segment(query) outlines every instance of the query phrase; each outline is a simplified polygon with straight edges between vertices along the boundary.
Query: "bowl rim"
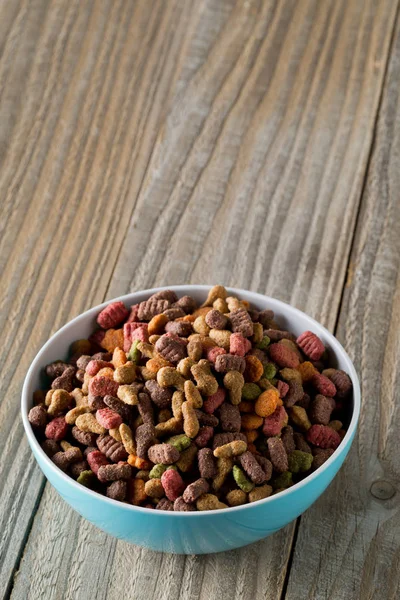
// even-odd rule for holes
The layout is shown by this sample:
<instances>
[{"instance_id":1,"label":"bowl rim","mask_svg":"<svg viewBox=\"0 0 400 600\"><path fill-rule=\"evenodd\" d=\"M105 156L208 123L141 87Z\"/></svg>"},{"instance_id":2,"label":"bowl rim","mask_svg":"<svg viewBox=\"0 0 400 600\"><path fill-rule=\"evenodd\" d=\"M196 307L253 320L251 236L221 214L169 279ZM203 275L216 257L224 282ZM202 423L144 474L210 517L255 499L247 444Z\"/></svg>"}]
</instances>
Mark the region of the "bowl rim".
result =
<instances>
[{"instance_id":1,"label":"bowl rim","mask_svg":"<svg viewBox=\"0 0 400 600\"><path fill-rule=\"evenodd\" d=\"M295 315L305 317L310 324L322 329L335 353L340 354L347 364L346 368L353 384L353 413L346 433L337 449L322 466L299 482L279 493L253 503L249 503L234 507L229 507L223 510L217 509L206 511L157 511L157 516L168 518L193 518L202 516L206 517L217 514L250 510L255 507L272 503L279 498L287 497L297 492L317 478L346 450L356 430L360 414L361 402L361 395L359 379L352 361L340 342L320 323L299 309L278 299L256 292L235 287L225 286L229 293L239 296L244 293L254 295L254 301L259 300L265 302L271 301L280 307L283 312L288 311ZM135 300L135 296L139 294L151 295L159 291L171 290L188 294L192 291L206 292L214 286L198 284L161 286L133 292L108 300L81 313L69 321L54 333L40 349L32 361L24 380L21 396L21 409L23 425L30 445L35 449L50 469L64 481L78 492L117 508L139 513L151 514L152 510L111 499L80 484L57 467L45 453L38 442L28 419L29 406L28 389L41 358L51 343L72 325L94 316L112 302L119 301L129 303Z\"/></svg>"}]
</instances>

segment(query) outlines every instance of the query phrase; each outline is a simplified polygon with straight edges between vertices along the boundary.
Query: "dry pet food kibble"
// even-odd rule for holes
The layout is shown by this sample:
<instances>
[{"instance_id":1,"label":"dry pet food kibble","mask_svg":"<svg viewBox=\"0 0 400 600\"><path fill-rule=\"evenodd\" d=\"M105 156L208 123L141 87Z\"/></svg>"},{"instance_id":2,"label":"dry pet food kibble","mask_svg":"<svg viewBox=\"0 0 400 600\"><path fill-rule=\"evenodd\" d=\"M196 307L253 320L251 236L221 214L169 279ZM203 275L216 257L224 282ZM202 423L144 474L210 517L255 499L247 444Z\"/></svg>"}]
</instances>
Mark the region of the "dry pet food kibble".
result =
<instances>
[{"instance_id":1,"label":"dry pet food kibble","mask_svg":"<svg viewBox=\"0 0 400 600\"><path fill-rule=\"evenodd\" d=\"M322 340L311 330L297 336L279 327L272 310L250 307L249 303L230 295L223 286L213 286L201 308L190 295L179 298L172 290L162 290L139 304L127 306L121 301L110 303L97 316L98 329L86 340L78 340L71 346L68 360L55 360L44 368L47 389L36 391L28 418L44 451L54 464L81 484L114 500L153 510L186 511L225 509L263 500L295 484L320 467L335 451L344 436L353 384L346 373L329 365L328 352Z\"/></svg>"}]
</instances>

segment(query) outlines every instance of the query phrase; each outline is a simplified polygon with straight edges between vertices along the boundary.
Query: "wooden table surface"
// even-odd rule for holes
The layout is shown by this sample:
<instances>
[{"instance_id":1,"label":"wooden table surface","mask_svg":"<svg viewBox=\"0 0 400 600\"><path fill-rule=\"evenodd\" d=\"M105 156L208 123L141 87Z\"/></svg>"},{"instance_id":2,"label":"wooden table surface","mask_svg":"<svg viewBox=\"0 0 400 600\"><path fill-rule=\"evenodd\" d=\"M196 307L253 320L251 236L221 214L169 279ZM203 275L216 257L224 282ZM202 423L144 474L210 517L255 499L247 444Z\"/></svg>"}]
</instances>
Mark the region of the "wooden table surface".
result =
<instances>
[{"instance_id":1,"label":"wooden table surface","mask_svg":"<svg viewBox=\"0 0 400 600\"><path fill-rule=\"evenodd\" d=\"M400 598L400 186L400 25L397 21L397 0L4 0L0 4L0 260L1 270L0 541L0 597L16 600L62 599L207 600L383 600ZM111 538L75 514L45 481L30 452L19 415L20 391L27 368L40 347L57 328L88 307L129 291L174 283L221 283L270 294L304 310L335 332L354 360L362 381L363 405L358 437L340 474L319 501L299 519L270 538L237 551L205 556L176 556L151 552Z\"/></svg>"}]
</instances>

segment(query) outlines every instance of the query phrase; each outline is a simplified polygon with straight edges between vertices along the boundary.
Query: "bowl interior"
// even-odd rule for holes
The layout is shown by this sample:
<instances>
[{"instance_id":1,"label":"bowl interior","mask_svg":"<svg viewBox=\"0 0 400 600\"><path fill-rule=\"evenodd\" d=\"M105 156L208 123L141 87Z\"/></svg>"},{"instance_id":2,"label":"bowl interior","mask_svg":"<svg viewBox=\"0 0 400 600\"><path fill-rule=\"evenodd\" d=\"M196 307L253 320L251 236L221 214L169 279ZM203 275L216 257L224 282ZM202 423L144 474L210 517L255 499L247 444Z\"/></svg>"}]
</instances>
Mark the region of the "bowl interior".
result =
<instances>
[{"instance_id":1,"label":"bowl interior","mask_svg":"<svg viewBox=\"0 0 400 600\"><path fill-rule=\"evenodd\" d=\"M353 381L353 396L352 401L348 403L347 426L347 434L335 454L346 445L346 440L352 437L358 420L360 409L360 391L358 378L354 367L349 357L341 345L326 328L304 313L293 307L276 299L249 291L232 288L227 288L230 293L244 300L249 301L254 308L260 309L271 308L275 313L275 318L282 328L286 328L297 335L308 329L317 334L323 342L329 353L331 365L347 372ZM68 323L54 334L38 353L31 365L26 377L22 393L22 416L25 429L30 443L49 465L54 469L58 469L45 454L37 441L27 417L28 412L32 405L32 397L35 390L44 387L45 383L43 372L45 365L57 359L63 359L67 358L69 346L77 339L87 338L96 327L96 318L100 310L109 304L110 300L83 313ZM199 304L204 301L211 286L189 285L185 286L172 286L151 289L133 293L120 297L114 300L122 300L128 306L145 300L153 293L162 289L174 289L179 297L188 294L193 296ZM301 485L330 464L332 456L319 470L288 490L292 490ZM66 475L61 474L74 485L80 485ZM247 508L252 505L227 509L232 510ZM188 512L184 514L190 517L192 513ZM261 502L268 502L268 498Z\"/></svg>"}]
</instances>

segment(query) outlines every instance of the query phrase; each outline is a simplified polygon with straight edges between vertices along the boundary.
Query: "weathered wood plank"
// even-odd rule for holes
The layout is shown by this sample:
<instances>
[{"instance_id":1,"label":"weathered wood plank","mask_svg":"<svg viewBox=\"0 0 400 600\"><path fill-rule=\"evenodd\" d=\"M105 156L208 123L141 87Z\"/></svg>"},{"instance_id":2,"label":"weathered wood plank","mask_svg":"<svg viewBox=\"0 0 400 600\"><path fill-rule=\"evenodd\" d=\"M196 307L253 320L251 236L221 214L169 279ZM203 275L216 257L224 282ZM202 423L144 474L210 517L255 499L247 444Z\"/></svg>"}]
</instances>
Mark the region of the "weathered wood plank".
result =
<instances>
[{"instance_id":1,"label":"weathered wood plank","mask_svg":"<svg viewBox=\"0 0 400 600\"><path fill-rule=\"evenodd\" d=\"M338 327L338 334L354 361L362 382L362 409L358 438L343 469L328 492L302 517L286 599L347 600L351 599L394 600L400 598L400 452L398 438L400 423L400 217L398 157L400 150L400 95L398 83L400 75L400 23L398 23L378 124L374 148L361 210Z\"/></svg>"},{"instance_id":2,"label":"weathered wood plank","mask_svg":"<svg viewBox=\"0 0 400 600\"><path fill-rule=\"evenodd\" d=\"M10 187L11 200L26 208L27 215L11 210L14 232L22 231L18 243L6 246L21 262L9 302L19 298L14 310L18 328L8 333L11 343L17 334L21 342L31 332L19 369L24 370L43 339L60 323L99 299L153 284L218 281L268 292L298 305L332 328L336 318L355 219L369 151L396 7L394 2L258 2L208 1L179 10L180 29L168 38L168 19L177 19L174 2L152 3L158 10L144 10L145 3L104 3L113 13L104 14L104 4L93 2L89 40L81 54L66 53L76 70L86 68L81 95L82 108L73 110L61 88L58 101L69 126L46 122L44 141L38 144L42 163L24 167L32 181ZM277 599L283 586L294 525L266 540L238 552L200 557L161 556L114 540L80 519L47 487L34 521L12 594L12 598L118 598L128 590L133 598L200 599L223 597ZM86 51L98 40L99 19L110 47L100 49L98 59ZM37 214L54 219L39 233L29 220ZM28 303L18 285L29 285L33 287L29 318L22 319ZM135 19L148 19L146 42L138 35ZM13 403L22 377L12 375ZM53 126L65 142L52 145ZM23 150L21 133L10 140ZM55 174L48 153L57 153ZM19 248L23 238L29 237L25 254ZM21 439L21 429L14 426L16 445ZM86 10L79 13L80 19L90 19ZM30 192L29 198L19 194L21 189Z\"/></svg>"},{"instance_id":3,"label":"weathered wood plank","mask_svg":"<svg viewBox=\"0 0 400 600\"><path fill-rule=\"evenodd\" d=\"M0 429L0 476L2 484L0 491L0 597L7 592L42 490L43 480L32 459L19 418L19 397L24 375L37 350L62 323L104 297L161 120L167 110L171 91L171 80L181 70L177 63L181 46L185 44L189 17L196 19L198 13L188 1L183 7L177 2L102 2L49 2L34 0L0 4L0 30L4 36L1 41L0 76L1 153L0 192L2 211L0 243L0 286L2 345L0 351L1 384Z\"/></svg>"}]
</instances>

